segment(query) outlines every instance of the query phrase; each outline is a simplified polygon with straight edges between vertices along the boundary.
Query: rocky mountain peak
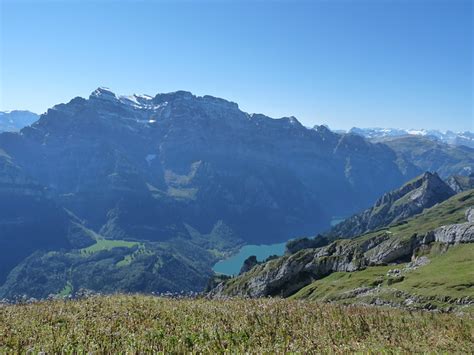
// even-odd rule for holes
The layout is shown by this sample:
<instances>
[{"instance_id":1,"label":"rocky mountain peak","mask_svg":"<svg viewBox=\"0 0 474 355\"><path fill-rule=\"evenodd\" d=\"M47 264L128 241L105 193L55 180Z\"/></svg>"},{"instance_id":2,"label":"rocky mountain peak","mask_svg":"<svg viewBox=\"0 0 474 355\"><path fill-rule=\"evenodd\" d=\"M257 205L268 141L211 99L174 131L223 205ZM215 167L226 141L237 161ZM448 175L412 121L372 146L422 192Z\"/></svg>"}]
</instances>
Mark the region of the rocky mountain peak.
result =
<instances>
[{"instance_id":1,"label":"rocky mountain peak","mask_svg":"<svg viewBox=\"0 0 474 355\"><path fill-rule=\"evenodd\" d=\"M385 194L380 198L379 198L375 204L376 207L389 203L393 203L401 198L414 191L419 189L419 193L413 195L413 197L420 198L423 194L425 195L429 192L436 195L441 194L447 198L454 194L452 190L439 176L436 172L425 172L423 174L408 182L400 188Z\"/></svg>"},{"instance_id":2,"label":"rocky mountain peak","mask_svg":"<svg viewBox=\"0 0 474 355\"><path fill-rule=\"evenodd\" d=\"M154 121L157 117L167 118L173 116L181 116L185 111L188 118L194 116L204 114L208 116L227 117L237 116L242 117L246 114L240 111L236 103L220 98L214 97L209 95L201 96L197 96L188 91L179 91L167 93L163 93L152 96L144 94L122 95L117 95L109 89L105 87L99 87L91 93L88 101L93 105L102 111L110 109L110 104L117 109L122 111L121 116L131 116L139 121L149 121L151 114Z\"/></svg>"},{"instance_id":3,"label":"rocky mountain peak","mask_svg":"<svg viewBox=\"0 0 474 355\"><path fill-rule=\"evenodd\" d=\"M99 100L114 101L118 101L118 98L115 93L110 90L109 88L103 87L99 87L90 94L89 99L91 100L95 100L95 99Z\"/></svg>"},{"instance_id":4,"label":"rocky mountain peak","mask_svg":"<svg viewBox=\"0 0 474 355\"><path fill-rule=\"evenodd\" d=\"M352 237L376 230L381 227L395 223L408 218L449 198L456 193L439 177L437 173L425 172L425 173L410 181L398 189L385 194L377 200L373 207L353 216L332 228L328 234L332 237Z\"/></svg>"}]
</instances>

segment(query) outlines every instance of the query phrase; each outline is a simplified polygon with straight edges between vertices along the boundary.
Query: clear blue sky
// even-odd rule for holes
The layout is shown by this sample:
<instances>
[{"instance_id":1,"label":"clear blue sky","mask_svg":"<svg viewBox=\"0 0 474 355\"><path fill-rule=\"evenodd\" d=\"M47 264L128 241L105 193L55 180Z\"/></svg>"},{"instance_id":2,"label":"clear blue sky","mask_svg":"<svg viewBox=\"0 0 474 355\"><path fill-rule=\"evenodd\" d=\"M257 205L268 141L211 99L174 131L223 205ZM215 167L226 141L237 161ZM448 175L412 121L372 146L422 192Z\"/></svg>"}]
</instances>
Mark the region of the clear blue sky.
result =
<instances>
[{"instance_id":1,"label":"clear blue sky","mask_svg":"<svg viewBox=\"0 0 474 355\"><path fill-rule=\"evenodd\" d=\"M87 97L97 86L107 86L119 94L168 92L183 89L199 95L210 94L237 102L244 111L265 113L273 117L295 115L304 125L327 124L332 128L369 127L428 128L474 130L473 103L473 6L470 0L408 0L244 1L81 1L1 0L1 78L0 109L28 109L40 113L57 103L66 102L76 96Z\"/></svg>"}]
</instances>

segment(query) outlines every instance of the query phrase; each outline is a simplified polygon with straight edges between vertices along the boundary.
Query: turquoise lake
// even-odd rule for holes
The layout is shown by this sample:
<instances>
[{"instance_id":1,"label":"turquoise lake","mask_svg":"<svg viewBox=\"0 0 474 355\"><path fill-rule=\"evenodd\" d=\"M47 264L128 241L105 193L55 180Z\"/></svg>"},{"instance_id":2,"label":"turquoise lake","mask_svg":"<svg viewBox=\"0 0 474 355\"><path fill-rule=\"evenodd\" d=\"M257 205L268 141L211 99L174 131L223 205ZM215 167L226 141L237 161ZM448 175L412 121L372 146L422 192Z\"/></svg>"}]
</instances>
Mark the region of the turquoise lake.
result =
<instances>
[{"instance_id":1,"label":"turquoise lake","mask_svg":"<svg viewBox=\"0 0 474 355\"><path fill-rule=\"evenodd\" d=\"M237 275L245 260L250 256L255 255L258 261L262 261L272 255L280 256L284 254L286 242L282 243L267 245L247 245L241 248L239 252L228 259L222 260L215 264L213 268L214 272L229 275ZM331 220L330 224L333 226L345 220L345 217L334 216Z\"/></svg>"},{"instance_id":2,"label":"turquoise lake","mask_svg":"<svg viewBox=\"0 0 474 355\"><path fill-rule=\"evenodd\" d=\"M214 265L213 270L218 273L229 275L234 275L238 274L243 264L244 260L250 256L255 255L258 261L262 261L268 257L272 255L283 255L285 250L286 243L278 243L280 244L264 245L247 245L241 248L239 252L231 257L227 259L220 261Z\"/></svg>"}]
</instances>

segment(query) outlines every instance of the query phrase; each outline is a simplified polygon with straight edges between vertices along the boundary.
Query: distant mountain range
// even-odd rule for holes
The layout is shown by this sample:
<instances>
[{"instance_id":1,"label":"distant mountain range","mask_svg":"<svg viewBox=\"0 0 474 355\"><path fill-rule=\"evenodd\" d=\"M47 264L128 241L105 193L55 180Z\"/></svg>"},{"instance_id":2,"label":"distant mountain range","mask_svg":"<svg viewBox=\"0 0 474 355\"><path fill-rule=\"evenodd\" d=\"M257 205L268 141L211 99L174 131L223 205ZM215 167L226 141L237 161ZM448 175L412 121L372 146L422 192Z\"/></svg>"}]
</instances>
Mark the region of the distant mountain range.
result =
<instances>
[{"instance_id":1,"label":"distant mountain range","mask_svg":"<svg viewBox=\"0 0 474 355\"><path fill-rule=\"evenodd\" d=\"M385 128L364 128L353 127L349 131L339 130L333 131L340 134L349 133L356 134L377 142L406 136L415 136L424 137L444 143L452 145L463 145L474 148L474 132L467 131L461 132L445 131L425 129L407 129ZM10 111L0 111L0 132L16 132L25 127L30 125L38 120L41 115L25 110L12 110ZM147 95L133 95L131 96L122 96L118 99L123 103L138 107L148 100L153 98ZM318 129L319 125L314 128Z\"/></svg>"},{"instance_id":2,"label":"distant mountain range","mask_svg":"<svg viewBox=\"0 0 474 355\"><path fill-rule=\"evenodd\" d=\"M433 139L443 143L454 145L463 145L474 148L474 132L465 131L463 132L459 132L434 130L420 129L421 130L409 129L377 128L359 128L355 127L349 130L349 133L357 134L374 141L382 141L396 137L411 136L418 136Z\"/></svg>"},{"instance_id":3,"label":"distant mountain range","mask_svg":"<svg viewBox=\"0 0 474 355\"><path fill-rule=\"evenodd\" d=\"M0 111L0 132L16 132L20 130L25 127L30 125L39 119L39 115L36 114L29 111L21 110L14 110L10 111Z\"/></svg>"},{"instance_id":4,"label":"distant mountain range","mask_svg":"<svg viewBox=\"0 0 474 355\"><path fill-rule=\"evenodd\" d=\"M415 142L416 149L409 148L412 142L374 143L356 134L338 134L321 125L309 130L293 117L275 119L259 114L249 114L241 111L236 103L210 96L199 97L184 91L163 94L120 96L105 88L97 88L87 99L78 97L50 109L35 122L18 132L0 133L0 285L0 297L22 294L44 297L50 294L71 294L83 288L104 292L123 291L149 292L202 290L212 273L212 265L245 244L264 244L285 241L296 236L308 235L327 230L333 217L351 215L367 208L381 195L400 186L426 170L437 172L442 179L455 175L468 175L474 168L474 149L431 141Z\"/></svg>"}]
</instances>

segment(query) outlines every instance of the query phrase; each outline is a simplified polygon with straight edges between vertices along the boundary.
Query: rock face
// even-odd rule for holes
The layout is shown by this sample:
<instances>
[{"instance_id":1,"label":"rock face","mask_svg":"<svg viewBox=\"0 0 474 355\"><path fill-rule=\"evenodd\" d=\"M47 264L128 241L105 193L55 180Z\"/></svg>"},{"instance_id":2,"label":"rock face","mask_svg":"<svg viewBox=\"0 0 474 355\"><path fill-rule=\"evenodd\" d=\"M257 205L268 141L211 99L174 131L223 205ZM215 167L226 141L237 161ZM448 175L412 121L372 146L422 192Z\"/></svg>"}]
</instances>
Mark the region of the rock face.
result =
<instances>
[{"instance_id":1,"label":"rock face","mask_svg":"<svg viewBox=\"0 0 474 355\"><path fill-rule=\"evenodd\" d=\"M434 235L435 241L447 244L469 243L474 242L474 223L463 223L465 224L460 224L445 226L439 228L434 231Z\"/></svg>"},{"instance_id":2,"label":"rock face","mask_svg":"<svg viewBox=\"0 0 474 355\"><path fill-rule=\"evenodd\" d=\"M48 110L33 126L24 128L20 134L0 134L0 147L30 176L48 188L56 201L88 223L91 228L108 238L163 241L185 232L185 223L206 234L220 219L242 238L253 244L286 240L295 235L306 235L328 227L331 216L351 213L368 205L382 192L399 185L410 177L400 171L393 151L383 145L370 143L357 135L337 135L323 126L312 129L305 128L294 117L274 119L258 114L251 115L241 111L235 103L209 96L199 97L183 91L150 97L145 95L118 96L106 88L98 88L87 99L77 98Z\"/></svg>"},{"instance_id":3,"label":"rock face","mask_svg":"<svg viewBox=\"0 0 474 355\"><path fill-rule=\"evenodd\" d=\"M474 173L472 173L468 176L461 176L457 175L449 177L446 182L456 193L458 193L469 190L474 188Z\"/></svg>"},{"instance_id":4,"label":"rock face","mask_svg":"<svg viewBox=\"0 0 474 355\"><path fill-rule=\"evenodd\" d=\"M429 243L434 241L445 244L473 243L474 243L474 207L471 207L466 210L466 217L467 223L461 223L444 226L437 228L433 231L428 233L425 238L424 243Z\"/></svg>"},{"instance_id":5,"label":"rock face","mask_svg":"<svg viewBox=\"0 0 474 355\"><path fill-rule=\"evenodd\" d=\"M429 233L427 237L427 241L434 241L439 242L445 244L449 244L470 243L474 242L474 208L472 207L466 211L466 215L467 223L456 224L444 226L440 227Z\"/></svg>"},{"instance_id":6,"label":"rock face","mask_svg":"<svg viewBox=\"0 0 474 355\"><path fill-rule=\"evenodd\" d=\"M348 238L363 234L405 219L421 212L425 209L443 201L454 195L456 193L435 173L428 172L406 184L400 188L391 192L385 194L377 201L373 207L355 215L334 227L329 231L328 236L333 237L341 237Z\"/></svg>"},{"instance_id":7,"label":"rock face","mask_svg":"<svg viewBox=\"0 0 474 355\"><path fill-rule=\"evenodd\" d=\"M474 222L474 207L469 208L466 212L466 218L468 222Z\"/></svg>"}]
</instances>

